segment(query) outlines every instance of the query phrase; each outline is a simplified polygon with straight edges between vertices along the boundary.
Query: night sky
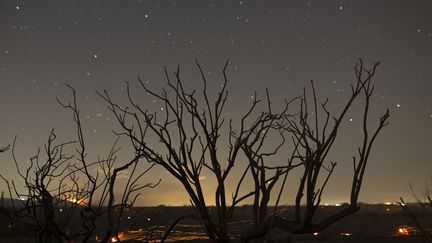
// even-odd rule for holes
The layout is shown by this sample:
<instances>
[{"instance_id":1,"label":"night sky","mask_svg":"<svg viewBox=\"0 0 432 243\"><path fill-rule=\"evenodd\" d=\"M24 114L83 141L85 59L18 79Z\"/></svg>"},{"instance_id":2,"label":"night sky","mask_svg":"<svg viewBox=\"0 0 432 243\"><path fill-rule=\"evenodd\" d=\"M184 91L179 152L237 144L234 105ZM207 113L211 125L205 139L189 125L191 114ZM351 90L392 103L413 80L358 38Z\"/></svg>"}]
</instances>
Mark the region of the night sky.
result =
<instances>
[{"instance_id":1,"label":"night sky","mask_svg":"<svg viewBox=\"0 0 432 243\"><path fill-rule=\"evenodd\" d=\"M160 90L165 83L163 69L165 65L171 74L180 63L186 87L190 89L203 87L195 63L196 57L204 68L211 87L218 88L222 82L221 71L226 60L231 60L228 69L230 95L225 115L236 118L247 109L254 91L263 98L265 87L269 89L275 107L280 107L282 99L300 95L313 78L321 99L329 97L332 111L339 111L351 92L349 84L354 81L353 69L357 58L363 58L366 64L381 60L374 83L376 87L371 110L371 126L388 107L391 115L390 123L380 135L372 152L360 198L364 202L397 201L400 196L409 197L409 182L421 191L432 169L432 16L432 2L427 0L337 1L216 1L84 0L79 1L65 0L0 0L0 145L9 145L17 134L16 154L22 166L45 142L51 129L55 128L60 141L75 139L72 114L59 106L54 99L70 100L70 93L64 84L68 83L77 90L89 151L89 159L106 154L116 137L111 131L119 128L102 99L94 91L106 89L119 104L127 104L124 81L130 81L133 87L138 87L137 76L141 77L153 90ZM352 158L361 136L361 106L355 105L345 121L330 158L339 163L326 191L324 203L342 202L349 200L350 177L352 173ZM160 168L156 168L144 181L164 180L158 188L145 190L138 203L142 205L188 205L187 195L174 179L170 177ZM17 180L10 153L0 156L0 172L8 178ZM145 93L134 89L135 94L148 108L156 111L162 107ZM288 185L282 204L292 204L295 187ZM129 158L130 145L124 140L119 158ZM209 198L214 185L211 178L207 178ZM290 183L297 183L299 178L293 173ZM2 183L0 190L6 190Z\"/></svg>"}]
</instances>

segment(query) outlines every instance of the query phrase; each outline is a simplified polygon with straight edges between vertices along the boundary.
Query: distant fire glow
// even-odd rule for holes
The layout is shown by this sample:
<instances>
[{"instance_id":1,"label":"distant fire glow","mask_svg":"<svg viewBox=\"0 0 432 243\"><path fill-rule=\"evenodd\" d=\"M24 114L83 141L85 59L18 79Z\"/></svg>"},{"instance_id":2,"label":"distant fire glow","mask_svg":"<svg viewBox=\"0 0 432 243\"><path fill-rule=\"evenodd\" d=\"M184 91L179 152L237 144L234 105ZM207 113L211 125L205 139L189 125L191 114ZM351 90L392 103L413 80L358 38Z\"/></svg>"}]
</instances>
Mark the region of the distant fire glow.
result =
<instances>
[{"instance_id":1,"label":"distant fire glow","mask_svg":"<svg viewBox=\"0 0 432 243\"><path fill-rule=\"evenodd\" d=\"M67 201L78 204L84 204L86 203L84 199L78 199L74 197L70 197L72 198L68 198Z\"/></svg>"},{"instance_id":2,"label":"distant fire glow","mask_svg":"<svg viewBox=\"0 0 432 243\"><path fill-rule=\"evenodd\" d=\"M410 234L409 228L405 226L402 226L398 228L396 234L399 236L409 236Z\"/></svg>"}]
</instances>

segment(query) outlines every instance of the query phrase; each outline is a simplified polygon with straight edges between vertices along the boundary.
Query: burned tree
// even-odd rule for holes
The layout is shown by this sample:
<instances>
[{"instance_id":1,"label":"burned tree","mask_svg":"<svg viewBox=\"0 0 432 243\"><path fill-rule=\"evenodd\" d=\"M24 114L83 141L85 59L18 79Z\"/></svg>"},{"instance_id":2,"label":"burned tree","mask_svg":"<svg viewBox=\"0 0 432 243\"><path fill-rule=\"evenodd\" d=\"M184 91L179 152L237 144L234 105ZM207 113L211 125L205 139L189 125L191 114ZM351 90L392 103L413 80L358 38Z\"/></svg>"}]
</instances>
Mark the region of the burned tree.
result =
<instances>
[{"instance_id":1,"label":"burned tree","mask_svg":"<svg viewBox=\"0 0 432 243\"><path fill-rule=\"evenodd\" d=\"M131 208L136 201L137 197L141 195L140 190L147 187L153 188L159 184L160 180L156 183L149 183L142 185L138 184L142 178L155 164L152 164L146 169L142 171L137 171L137 166L142 155L138 153L133 155L131 159L121 165L116 164L117 159L116 154L119 150L116 146L117 140L113 145L106 159L99 160L97 163L102 174L101 179L98 170L95 176L89 172L89 164L86 159L86 147L81 124L80 113L77 106L76 95L76 91L71 86L67 85L73 94L73 101L66 104L57 99L58 103L63 107L70 110L72 112L76 126L79 148L75 150L79 153L78 160L82 165L79 171L85 175L86 179L88 198L85 202L86 206L81 213L81 217L84 219L83 226L88 230L87 238L96 228L96 220L101 218L102 216L106 216L107 222L106 232L102 238L103 242L107 242L113 237L118 238L118 232L120 224L120 220L125 210ZM116 199L114 193L117 177L122 172L129 170L130 172L126 185L122 192L120 200ZM100 187L99 200L95 203L93 203L94 196ZM114 210L119 212L116 218L114 215Z\"/></svg>"},{"instance_id":2,"label":"burned tree","mask_svg":"<svg viewBox=\"0 0 432 243\"><path fill-rule=\"evenodd\" d=\"M8 189L10 198L16 198L20 199L18 205L12 202L11 209L13 217L13 221L10 227L15 227L14 223L19 222L25 225L28 230L36 232L37 242L61 242L65 240L70 240L69 234L65 231L70 222L69 215L74 213L78 205L78 201L84 197L83 193L84 189L78 186L74 173L70 173L69 166L72 166L72 156L67 156L64 151L73 141L61 143L56 143L56 135L52 129L43 150L39 149L37 153L29 159L28 164L24 169L21 169L15 153L16 145L16 137L12 146L12 154L15 167L21 181L24 185L25 191L20 191L15 181L9 181L4 176L0 176L5 182ZM58 214L62 208L67 209L64 213L68 215L64 220L59 220L62 216ZM67 180L70 184L66 185Z\"/></svg>"},{"instance_id":3,"label":"burned tree","mask_svg":"<svg viewBox=\"0 0 432 243\"><path fill-rule=\"evenodd\" d=\"M429 240L432 240L431 218L432 214L432 191L430 188L432 185L432 175L429 175L429 183L426 183L426 187L424 191L421 192L420 197L411 184L409 185L412 196L415 199L416 203L410 205L406 203L404 199L401 196L399 204L404 212L406 216L410 218L414 224L415 228L419 231L420 235ZM408 231L408 235L412 233Z\"/></svg>"},{"instance_id":4,"label":"burned tree","mask_svg":"<svg viewBox=\"0 0 432 243\"><path fill-rule=\"evenodd\" d=\"M290 221L276 215L269 218L266 229L260 232L257 231L250 235L245 236L246 241L266 233L273 227L277 227L292 233L309 233L318 232L341 219L359 210L358 199L370 153L374 142L381 129L386 126L389 115L388 110L381 116L375 129L371 132L368 126L368 121L370 101L374 88L371 83L379 63L374 63L371 69L364 68L362 60L359 60L355 68L356 83L351 86L351 95L338 116L332 117L327 107L328 99L319 105L313 81L311 82L312 90L312 109L308 104L309 99L305 90L300 101L300 111L298 115L286 118L288 125L281 128L290 133L298 147L295 157L301 160L303 170L295 200L295 212L294 219ZM338 212L318 222L313 219L320 205L324 190L337 165L335 162L326 163L327 156L335 141L341 124L354 102L359 96L364 98L364 105L362 121L363 138L361 144L358 148L358 155L353 157L353 172L349 205ZM319 113L324 114L324 120L320 119ZM304 201L305 206L301 206Z\"/></svg>"},{"instance_id":5,"label":"burned tree","mask_svg":"<svg viewBox=\"0 0 432 243\"><path fill-rule=\"evenodd\" d=\"M25 191L21 191L15 181L10 181L1 176L8 188L10 198L19 198L19 205L12 204L13 221L24 223L28 229L35 232L38 242L87 242L94 233L97 227L101 230L105 230L104 242L108 242L112 237L116 237L119 225L119 219L124 209L132 206L144 187L153 187L153 184L139 184L143 176L152 166L151 164L146 170L138 171L137 167L140 155L133 156L130 160L118 165L116 154L119 150L115 142L106 158L92 162L88 162L85 141L81 123L79 110L77 106L75 89L69 87L73 95L73 102L67 103L58 102L73 113L77 133L78 141L57 142L57 136L53 129L49 135L43 150L39 149L24 168L21 168L15 153L16 145L16 138L12 146L13 161L20 179L24 185ZM117 174L128 169L130 173L125 187L120 195L120 199L115 199L114 192ZM114 210L121 213L114 214ZM104 218L106 223L101 223Z\"/></svg>"},{"instance_id":6,"label":"burned tree","mask_svg":"<svg viewBox=\"0 0 432 243\"><path fill-rule=\"evenodd\" d=\"M240 195L239 190L246 176L249 169L254 170L259 167L252 165L246 166L244 172L239 178L236 189L231 198L227 197L226 180L232 169L238 162L238 158L243 149L257 155L258 148L252 148L256 141L251 144L245 143L246 140L262 140L261 136L256 135L256 131L272 128L272 121L280 120L284 115L286 110L279 114L265 114L257 117L251 118L260 100L254 99L250 107L240 121L237 130L234 128L233 121L223 116L228 95L226 70L228 61L223 68L223 85L212 103L208 90L206 77L200 64L196 62L203 84L201 96L203 103L200 102L196 90L187 91L183 85L179 68L174 74L175 80L172 80L165 68L165 74L167 82L167 89L159 93L150 89L138 78L139 84L146 92L163 103L163 113L161 117L138 104L131 95L129 84L127 82L127 93L131 107L120 106L112 100L107 91L98 94L109 104L109 109L113 112L123 131L119 133L128 137L137 154L141 154L148 161L160 165L179 181L188 194L192 205L196 211L195 215L210 239L229 240L228 223L232 217L235 206L244 199L256 194L256 190ZM216 180L215 201L216 219L211 217L200 177L203 169L209 170ZM228 155L224 159L218 152L220 138L224 133L228 141ZM148 143L148 136L155 136L162 147ZM276 178L289 167L277 169ZM246 123L249 118L255 120L251 126ZM250 159L256 159L254 155Z\"/></svg>"},{"instance_id":7,"label":"burned tree","mask_svg":"<svg viewBox=\"0 0 432 243\"><path fill-rule=\"evenodd\" d=\"M233 120L223 117L223 111L228 97L226 68L228 61L223 70L223 86L212 103L207 90L207 82L202 67L197 63L203 83L201 97L195 90L187 91L183 85L179 69L174 73L173 81L165 68L167 87L160 93L153 91L138 77L138 81L144 92L163 103L162 115L148 110L136 101L131 93L129 83L127 83L127 93L130 107L120 105L114 102L107 91L99 93L115 116L122 130L118 134L128 137L135 151L148 161L160 165L180 182L188 194L195 211L195 215L210 239L229 240L228 223L231 219L236 205L246 198L253 197L253 211L254 233L243 238L250 239L265 234L273 227L278 227L293 233L307 233L320 231L342 218L355 212L359 209L357 202L370 152L377 136L383 127L387 125L388 111L380 117L378 125L371 134L368 127L368 118L370 101L374 88L370 85L379 63L375 63L371 69L364 68L363 63L360 59L355 68L356 81L352 88L352 93L340 114L334 118L326 107L327 101L319 105L314 85L312 81L312 117L306 92L299 98L300 108L296 114L287 113L289 102L285 101L285 108L274 114L267 91L267 110L257 113L257 105L260 101L255 98L251 106L239 122L238 129L234 129ZM319 207L324 190L336 167L334 162L327 164L327 155L332 148L341 124L354 101L364 96L363 124L363 139L353 162L354 171L349 206L316 224L314 217ZM276 200L278 205L287 180L288 172L297 167L301 167L303 171L297 192L294 221L288 221L276 215L268 217L268 204L272 195L272 190L282 176L281 188ZM212 217L209 211L200 178L203 169L208 169L216 180L215 201L216 217ZM234 165L239 165L239 157L242 152L247 161L236 185L229 206L226 187L226 180ZM281 163L277 166L269 166L266 161L270 156L282 153L280 149L286 142L288 135L292 141L292 153L285 155L287 163ZM264 151L263 146L269 137L270 131L280 135L281 143L270 151ZM222 159L217 149L224 131L228 140L228 154L226 159ZM252 191L243 195L239 193L243 182L250 175L254 184ZM158 141L157 145L148 142L152 135ZM304 201L306 205L303 213L301 205ZM320 118L319 113L324 114L324 119Z\"/></svg>"},{"instance_id":8,"label":"burned tree","mask_svg":"<svg viewBox=\"0 0 432 243\"><path fill-rule=\"evenodd\" d=\"M274 165L270 165L267 160L275 160L274 155L279 154L281 150L285 149L286 140L283 128L286 126L285 119L293 115L288 113L288 109L291 103L298 99L295 98L289 101L285 101L285 107L280 113L273 112L268 90L266 90L267 104L267 111L258 115L253 122L242 141L242 149L249 163L247 167L253 180L253 215L252 217L254 230L258 229L262 230L265 225L265 221L268 215L268 204L271 198L271 193L281 176L285 175L283 184L285 183L286 177L291 170L301 165L301 161L295 163L298 143L296 145L291 156L284 161L272 161ZM265 149L267 142L271 139L275 140L275 134L279 136L280 141L273 149ZM254 97L256 100L256 93Z\"/></svg>"}]
</instances>

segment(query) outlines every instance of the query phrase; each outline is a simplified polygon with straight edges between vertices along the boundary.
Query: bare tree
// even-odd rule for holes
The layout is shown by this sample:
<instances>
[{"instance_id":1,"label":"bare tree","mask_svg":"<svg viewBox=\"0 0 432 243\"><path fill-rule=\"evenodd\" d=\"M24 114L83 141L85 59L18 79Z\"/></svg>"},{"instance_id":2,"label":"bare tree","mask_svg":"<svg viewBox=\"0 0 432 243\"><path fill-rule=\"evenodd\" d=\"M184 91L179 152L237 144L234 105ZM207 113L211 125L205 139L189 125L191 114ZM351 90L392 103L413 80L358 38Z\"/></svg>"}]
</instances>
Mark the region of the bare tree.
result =
<instances>
[{"instance_id":1,"label":"bare tree","mask_svg":"<svg viewBox=\"0 0 432 243\"><path fill-rule=\"evenodd\" d=\"M144 171L138 171L137 166L141 155L135 155L129 160L118 166L116 154L119 150L115 142L106 158L88 163L85 141L80 118L80 114L77 104L75 90L68 85L73 95L73 101L68 103L59 102L63 107L68 109L72 112L76 126L78 141L72 141L57 143L57 135L52 130L42 151L39 149L35 156L31 157L25 168L21 168L15 154L16 138L12 147L12 154L17 173L24 184L26 191L21 193L13 180L9 181L4 176L0 177L5 181L8 188L10 198L18 197L22 205L12 205L14 216L17 220L23 221L38 234L37 242L68 242L72 241L87 242L94 233L97 227L97 221L105 229L104 242L108 242L113 237L118 238L118 230L120 226L120 219L124 209L132 207L135 201L140 194L140 190L146 187L154 187L157 183L140 185L140 179L154 166L150 164ZM128 169L129 173L125 188L120 192L120 199L116 198L114 194L117 176ZM106 217L105 224L100 221Z\"/></svg>"},{"instance_id":2,"label":"bare tree","mask_svg":"<svg viewBox=\"0 0 432 243\"><path fill-rule=\"evenodd\" d=\"M171 80L165 68L167 90L163 89L161 93L151 90L138 78L139 84L145 92L163 103L162 116L148 110L135 101L130 91L129 83L127 83L127 92L130 107L121 106L111 99L109 93L105 90L99 94L107 103L123 130L117 134L128 137L135 151L148 161L162 166L181 183L189 196L197 218L210 239L229 240L228 223L231 219L236 205L244 199L254 196L253 212L254 234L244 236L247 240L266 233L273 227L278 227L293 233L307 233L320 231L344 217L356 212L359 208L357 203L368 159L374 142L381 129L387 125L388 111L380 117L378 125L371 134L368 127L368 119L370 100L374 89L371 82L379 63L375 63L371 69L364 68L360 59L355 68L356 82L352 87L351 95L338 117L332 117L326 106L328 100L321 104L318 103L314 85L312 81L313 117L308 106L308 98L305 90L300 100L300 111L295 115L287 113L288 105L293 101L285 102L285 108L277 113L273 113L269 96L267 91L267 110L256 115L257 104L261 101L254 98L251 106L240 120L238 129L234 129L232 120L222 116L228 95L226 70L228 61L222 72L224 80L222 87L213 103L209 97L206 78L202 67L197 63L203 82L202 97L194 90L188 92L184 88L179 69L174 73L175 81ZM324 190L336 166L335 162L326 165L327 155L332 148L341 124L353 103L360 95L365 99L362 126L364 139L358 149L358 156L353 157L353 178L350 196L350 204L342 210L318 223L314 221L315 212L319 207ZM289 171L300 166L304 169L297 192L294 218L292 222L275 215L265 221L272 190L282 175L283 178L277 199L277 205L280 201ZM215 193L216 219L211 217L200 179L203 167L208 169L216 180L217 187ZM248 162L237 183L229 206L226 189L226 180L231 170L237 163L240 152L244 153ZM293 152L284 163L271 167L266 161L272 156L280 153L280 149L286 142L286 133L292 138ZM229 142L227 159L223 160L217 151L224 123L228 123L227 136ZM270 151L264 151L264 144L270 132L278 134L281 139L281 143ZM252 178L255 188L250 192L240 196L240 189L244 180L249 174ZM150 136L155 136L162 147L148 142ZM304 214L301 206L302 202L306 204ZM324 121L320 118L319 113L324 114ZM173 228L174 223L167 232Z\"/></svg>"},{"instance_id":3,"label":"bare tree","mask_svg":"<svg viewBox=\"0 0 432 243\"><path fill-rule=\"evenodd\" d=\"M267 222L267 227L263 232L255 231L252 235L245 236L246 241L266 233L274 226L293 233L308 233L319 232L335 222L357 211L359 207L357 203L370 153L374 142L381 129L386 126L389 115L388 109L380 118L378 124L371 134L368 127L368 120L370 101L374 88L371 83L379 63L374 63L371 69L364 68L362 60L359 60L355 68L356 83L351 86L351 95L341 112L338 116L332 117L327 107L328 99L319 105L313 81L311 82L312 90L312 117L308 103L308 98L305 90L301 98L299 115L295 117L287 117L288 126L282 127L292 135L295 144L299 144L300 148L295 150L297 158L301 158L303 170L295 200L295 211L294 220L290 221L275 215ZM314 222L314 216L320 205L322 196L325 188L336 167L336 162L325 164L328 153L332 148L342 122L353 103L362 93L365 100L362 123L363 137L362 142L358 149L358 155L353 157L353 175L349 205L336 213L318 222ZM324 114L324 120L320 120L320 112ZM305 202L304 213L301 204ZM333 124L331 124L331 118L333 118ZM302 200L305 194L305 201Z\"/></svg>"},{"instance_id":4,"label":"bare tree","mask_svg":"<svg viewBox=\"0 0 432 243\"><path fill-rule=\"evenodd\" d=\"M13 221L13 210L11 210L9 209L9 205L7 205L4 195L4 191L1 191L0 206L0 214L6 217L8 221L7 223L10 225L12 225ZM11 187L10 186L9 181L7 181L0 173L0 177L6 184L8 189L9 195L12 195ZM6 145L8 146L1 147L0 150L0 154L5 152L9 150L10 149L10 145ZM11 206L13 205L13 201L11 198Z\"/></svg>"},{"instance_id":5,"label":"bare tree","mask_svg":"<svg viewBox=\"0 0 432 243\"><path fill-rule=\"evenodd\" d=\"M16 218L24 219L36 229L39 242L88 241L96 230L98 221L105 218L105 230L102 241L107 243L113 237L119 240L120 220L125 210L132 207L142 188L155 186L160 182L140 185L140 180L155 165L159 165L179 181L188 194L195 214L181 217L168 227L163 242L176 224L185 217L193 217L199 221L209 238L225 241L230 239L228 224L232 219L236 205L248 198L253 198L253 232L243 235L246 241L265 235L275 227L297 234L318 232L341 219L359 210L358 199L371 150L378 135L387 124L389 116L388 109L379 119L378 125L373 129L369 129L369 107L374 88L371 83L379 63L374 63L371 68L365 68L361 59L354 68L356 80L351 87L351 94L338 116L333 116L327 108L328 99L320 103L312 80L312 95L308 95L305 89L301 97L285 101L281 111L274 112L268 91L266 97L267 106L264 110L258 109L260 101L255 94L250 106L237 123L226 117L224 111L228 96L226 72L228 61L222 70L223 83L215 98L211 98L203 68L196 62L204 87L199 91L185 89L178 67L172 79L165 68L167 86L160 93L152 90L138 77L138 82L143 91L163 103L162 112L152 112L135 100L127 82L127 95L130 107L120 105L114 101L106 90L97 93L108 103L108 108L114 115L122 130L115 135L126 137L134 149L132 157L118 165L116 155L119 149L116 141L107 156L94 162L88 162L86 145L76 98L76 92L71 86L72 102L58 102L72 113L76 127L77 141L58 143L54 130L50 133L43 150L39 150L30 160L26 168L22 170L15 155L16 139L12 146L12 155L17 172L26 189L24 193L19 192L15 183L1 176L7 186L10 197L25 198L19 209L12 203L12 211L8 211L11 222ZM320 205L326 187L335 170L337 162L328 162L327 156L332 149L341 125L353 104L361 96L364 100L362 123L363 139L358 149L358 155L353 157L353 172L349 204L336 213L318 222L315 215ZM276 209L284 192L289 172L298 168L302 169L295 200L295 212L292 221L276 215ZM215 209L210 211L208 198L204 193L201 178L206 169L215 181L214 201ZM227 179L235 166L243 170L238 179L230 197L227 187ZM118 175L129 170L129 177L120 197L115 196ZM280 187L273 212L269 212L269 203L275 187L279 182ZM252 191L244 193L242 187L249 175L253 183ZM288 110L292 103L299 101L299 111L291 114ZM221 138L228 141L226 154L220 153ZM137 167L142 159L150 164L143 170ZM290 153L283 153L288 141L292 141ZM268 139L276 140L280 142L271 147ZM79 224L74 217L75 212L79 212ZM9 147L0 148L0 153L7 151Z\"/></svg>"},{"instance_id":6,"label":"bare tree","mask_svg":"<svg viewBox=\"0 0 432 243\"><path fill-rule=\"evenodd\" d=\"M96 228L95 221L97 217L106 213L108 222L107 229L103 238L103 242L107 242L114 235L118 240L118 231L121 217L124 213L124 209L132 207L140 193L136 193L146 187L154 187L158 185L160 180L156 184L150 183L139 185L138 183L143 176L155 165L151 163L148 168L143 171L137 172L138 163L142 155L137 153L127 162L122 165L114 167L116 159L115 153L119 150L116 147L117 140L110 151L106 160L98 160L100 168L103 172L103 178L101 182L97 183L99 174L93 175L89 174L88 163L86 160L86 148L81 123L79 110L77 106L76 95L76 91L71 86L67 85L72 92L73 96L73 102L68 104L62 103L58 98L57 100L63 107L68 109L73 113L76 126L79 144L77 151L79 155L78 161L82 163L83 166L81 170L86 176L88 183L88 199L86 202L85 214L82 214L86 219L88 225L86 227L91 234ZM114 191L118 174L131 168L127 182L122 194L120 201L116 202ZM97 189L103 187L99 201L96 208L93 205L93 198ZM114 216L114 210L120 211L116 220ZM107 203L106 210L104 207L105 201ZM105 165L100 162L106 162Z\"/></svg>"},{"instance_id":7,"label":"bare tree","mask_svg":"<svg viewBox=\"0 0 432 243\"><path fill-rule=\"evenodd\" d=\"M287 113L290 104L298 98L295 98L289 101L285 101L285 107L281 112L277 113L273 112L268 90L266 90L267 104L268 109L257 116L247 133L242 142L242 149L249 162L248 167L254 184L253 207L253 219L254 230L263 228L266 219L268 215L268 204L270 200L272 191L274 187L282 175L287 175L289 171L301 165L301 162L294 164L295 156L298 144L297 143L290 157L285 162L275 161L274 156L278 154L281 149L285 149L286 140L283 129L287 124L283 123L287 116L293 116ZM270 150L265 148L269 138L276 141L275 134L279 136L280 141L275 147ZM269 165L269 160L276 165ZM256 94L253 96L256 98Z\"/></svg>"},{"instance_id":8,"label":"bare tree","mask_svg":"<svg viewBox=\"0 0 432 243\"><path fill-rule=\"evenodd\" d=\"M16 197L20 199L21 205L15 205L12 199L12 212L17 221L25 222L32 229L36 231L38 235L38 242L62 242L62 239L69 239L68 235L62 225L57 222L56 218L58 214L58 205L75 191L77 195L81 195L81 188L77 188L75 184L69 187L62 183L67 179L68 167L71 163L71 158L64 153L63 149L74 142L68 142L55 144L56 136L53 130L49 135L43 151L44 157L42 158L40 148L35 156L31 157L26 168L22 171L16 158L15 151L16 137L12 147L12 153L15 166L18 174L25 186L26 192L20 193L14 181L9 182L4 176L0 176L6 183L9 193L10 198ZM76 208L76 203L72 203L70 209L73 212ZM56 191L62 191L65 193L58 195Z\"/></svg>"},{"instance_id":9,"label":"bare tree","mask_svg":"<svg viewBox=\"0 0 432 243\"><path fill-rule=\"evenodd\" d=\"M432 221L430 220L432 215L432 192L430 188L432 184L432 175L429 175L430 181L426 186L425 190L421 193L423 197L419 197L413 186L410 183L410 189L412 195L416 201L416 205L408 205L401 196L399 204L408 217L412 220L421 235L427 239L432 239L432 231L431 225Z\"/></svg>"},{"instance_id":10,"label":"bare tree","mask_svg":"<svg viewBox=\"0 0 432 243\"><path fill-rule=\"evenodd\" d=\"M163 103L163 115L159 117L136 102L131 95L129 84L127 82L127 93L131 107L120 106L112 100L107 91L98 94L109 104L109 109L113 112L123 131L119 133L128 137L137 154L141 154L147 160L163 167L180 182L190 197L191 203L195 210L195 215L210 239L229 240L229 234L227 226L232 217L235 206L240 202L249 197L256 194L256 190L240 195L240 188L249 170L255 170L255 165L246 166L244 172L238 180L237 187L231 198L227 198L226 180L232 169L237 163L239 153L244 149L253 153L251 159L255 159L256 152L259 148L252 148L262 137L257 134L258 130L263 131L272 127L272 123L284 117L286 110L279 114L262 114L248 126L247 121L255 111L257 105L260 101L255 98L250 107L240 120L237 130L233 126L233 121L222 116L228 95L226 70L228 61L223 68L223 84L213 103L207 89L207 83L203 69L200 64L196 62L203 82L202 97L203 103L200 102L196 90L188 91L184 88L179 69L174 74L175 79L173 82L165 69L168 90L163 89L160 94L150 89L138 78L139 83L143 90ZM214 193L215 197L216 220L211 217L200 179L203 168L207 169L215 178L217 187ZM224 132L228 141L228 155L223 159L218 151L219 141ZM155 136L162 146L148 144L148 136ZM287 171L288 166L276 168L277 172L273 179L278 177L283 171ZM249 140L252 144L246 144L244 140Z\"/></svg>"}]
</instances>

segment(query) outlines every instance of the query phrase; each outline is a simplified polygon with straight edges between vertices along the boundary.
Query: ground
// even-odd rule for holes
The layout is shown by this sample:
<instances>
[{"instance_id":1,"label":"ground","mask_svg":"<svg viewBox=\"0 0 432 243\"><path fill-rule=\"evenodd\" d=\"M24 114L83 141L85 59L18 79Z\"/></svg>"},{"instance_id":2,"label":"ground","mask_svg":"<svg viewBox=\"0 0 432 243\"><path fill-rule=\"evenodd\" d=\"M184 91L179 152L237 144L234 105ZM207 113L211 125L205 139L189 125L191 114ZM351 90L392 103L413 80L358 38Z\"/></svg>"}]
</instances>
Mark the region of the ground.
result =
<instances>
[{"instance_id":1,"label":"ground","mask_svg":"<svg viewBox=\"0 0 432 243\"><path fill-rule=\"evenodd\" d=\"M395 243L414 242L427 242L424 238L419 236L415 229L411 220L398 205L362 205L360 211L332 225L324 231L317 234L299 235L291 235L276 229L269 234L268 239L274 242L293 242L297 243L322 242L350 243L371 242ZM160 206L156 207L139 207L127 212L123 219L123 229L119 239L137 242L142 242L148 240L153 240L150 242L158 242L164 232L165 228L176 218L188 214L192 212L192 208L187 206L181 207L173 207ZM168 242L208 242L205 235L196 221L189 219L182 221L175 227L167 241ZM251 214L251 206L243 206L238 208L234 216L234 220L230 225L231 232L234 242L241 242L238 239L242 232L250 226L249 218ZM0 237L0 242L33 242L27 237L21 237L26 235L21 229L9 230L3 226ZM336 206L324 206L317 212L318 219L341 209ZM293 214L293 207L280 207L278 213L283 216L288 217ZM96 235L93 239L96 241Z\"/></svg>"}]
</instances>

